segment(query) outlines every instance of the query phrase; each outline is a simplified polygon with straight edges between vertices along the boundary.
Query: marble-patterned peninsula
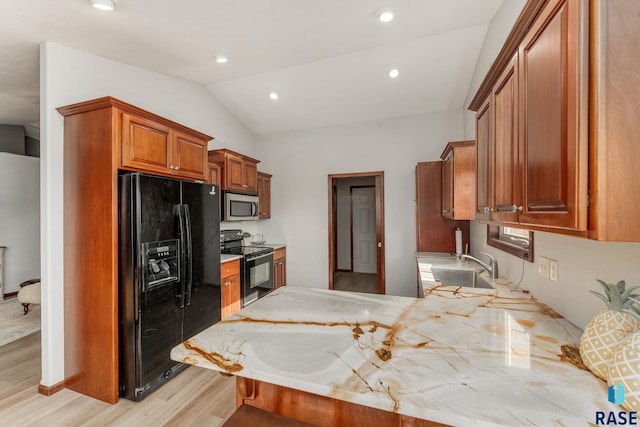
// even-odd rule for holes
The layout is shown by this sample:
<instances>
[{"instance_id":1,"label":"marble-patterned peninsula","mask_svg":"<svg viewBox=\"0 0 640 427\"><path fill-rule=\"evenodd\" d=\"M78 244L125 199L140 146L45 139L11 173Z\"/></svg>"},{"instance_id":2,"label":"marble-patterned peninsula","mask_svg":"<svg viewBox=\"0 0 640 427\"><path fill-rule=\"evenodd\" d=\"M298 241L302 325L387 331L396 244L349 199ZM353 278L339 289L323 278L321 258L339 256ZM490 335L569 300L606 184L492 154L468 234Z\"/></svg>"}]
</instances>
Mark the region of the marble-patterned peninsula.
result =
<instances>
[{"instance_id":1,"label":"marble-patterned peninsula","mask_svg":"<svg viewBox=\"0 0 640 427\"><path fill-rule=\"evenodd\" d=\"M617 410L607 399L606 384L577 365L575 354L581 331L547 307L522 292L511 292L507 284L499 284L498 289L473 289L439 285L425 280L425 299L286 287L280 289L174 348L171 355L174 360L238 376L412 417L454 426L515 425L583 425L594 422L595 412Z\"/></svg>"}]
</instances>

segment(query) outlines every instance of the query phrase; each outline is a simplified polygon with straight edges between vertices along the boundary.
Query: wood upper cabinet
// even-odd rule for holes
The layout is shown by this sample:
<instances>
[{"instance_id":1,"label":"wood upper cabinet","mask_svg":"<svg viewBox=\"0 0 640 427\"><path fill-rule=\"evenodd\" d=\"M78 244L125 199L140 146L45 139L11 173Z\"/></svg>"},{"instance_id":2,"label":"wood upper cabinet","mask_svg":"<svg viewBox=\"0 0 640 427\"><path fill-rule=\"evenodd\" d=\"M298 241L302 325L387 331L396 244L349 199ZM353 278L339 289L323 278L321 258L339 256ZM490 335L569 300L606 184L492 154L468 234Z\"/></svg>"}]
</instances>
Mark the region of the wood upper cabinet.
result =
<instances>
[{"instance_id":1,"label":"wood upper cabinet","mask_svg":"<svg viewBox=\"0 0 640 427\"><path fill-rule=\"evenodd\" d=\"M488 98L480 108L476 115L476 151L477 155L476 164L476 202L477 206L476 215L476 219L481 220L490 220L492 216L493 204L493 164L492 160L493 146L492 132L493 128L492 123L493 118L490 98Z\"/></svg>"},{"instance_id":2,"label":"wood upper cabinet","mask_svg":"<svg viewBox=\"0 0 640 427\"><path fill-rule=\"evenodd\" d=\"M208 183L210 184L221 185L221 166L217 163L210 162L208 163L209 173L208 177L209 175Z\"/></svg>"},{"instance_id":3,"label":"wood upper cabinet","mask_svg":"<svg viewBox=\"0 0 640 427\"><path fill-rule=\"evenodd\" d=\"M286 248L277 248L274 253L274 289L286 285Z\"/></svg>"},{"instance_id":4,"label":"wood upper cabinet","mask_svg":"<svg viewBox=\"0 0 640 427\"><path fill-rule=\"evenodd\" d=\"M442 169L442 214L446 219L465 220L474 219L476 210L476 156L475 141L459 141L448 143L440 158L443 160Z\"/></svg>"},{"instance_id":5,"label":"wood upper cabinet","mask_svg":"<svg viewBox=\"0 0 640 427\"><path fill-rule=\"evenodd\" d=\"M521 181L518 175L518 137L517 132L518 106L517 54L499 78L492 92L493 124L492 134L493 140L491 163L492 167L491 171L493 184L492 189L493 199L490 204L492 220L508 222L517 222L522 195L519 187Z\"/></svg>"},{"instance_id":6,"label":"wood upper cabinet","mask_svg":"<svg viewBox=\"0 0 640 427\"><path fill-rule=\"evenodd\" d=\"M258 172L257 181L257 191L259 202L259 219L266 219L271 218L271 179L272 175L262 172Z\"/></svg>"},{"instance_id":7,"label":"wood upper cabinet","mask_svg":"<svg viewBox=\"0 0 640 427\"><path fill-rule=\"evenodd\" d=\"M637 18L640 14L640 3L636 0L598 0L592 2L590 29L592 40L597 40L590 49L592 67L590 71L591 89L590 97L589 158L590 167L589 180L589 237L600 240L627 241L640 241L640 186L637 182L640 162L640 143L638 135L640 88L640 56L637 51L640 38L640 29Z\"/></svg>"},{"instance_id":8,"label":"wood upper cabinet","mask_svg":"<svg viewBox=\"0 0 640 427\"><path fill-rule=\"evenodd\" d=\"M455 241L455 229L460 228L463 233L463 244L469 244L470 231L470 225L468 220L454 221L445 219L442 214L442 167L445 162L440 161L422 162L416 164L416 252L455 252L456 248Z\"/></svg>"},{"instance_id":9,"label":"wood upper cabinet","mask_svg":"<svg viewBox=\"0 0 640 427\"><path fill-rule=\"evenodd\" d=\"M222 168L221 173L222 176L221 189L238 192L253 194L257 194L258 188L258 178L257 165L260 161L226 149L219 150L210 150L208 156L209 160L220 164Z\"/></svg>"},{"instance_id":10,"label":"wood upper cabinet","mask_svg":"<svg viewBox=\"0 0 640 427\"><path fill-rule=\"evenodd\" d=\"M123 131L121 144L122 150L122 167L133 170L173 176L179 178L199 180L205 181L207 177L207 141L212 138L197 134L191 134L165 123L132 113L124 112L122 116Z\"/></svg>"},{"instance_id":11,"label":"wood upper cabinet","mask_svg":"<svg viewBox=\"0 0 640 427\"><path fill-rule=\"evenodd\" d=\"M233 314L241 309L241 294L240 271L240 260L233 260L221 264L221 320Z\"/></svg>"},{"instance_id":12,"label":"wood upper cabinet","mask_svg":"<svg viewBox=\"0 0 640 427\"><path fill-rule=\"evenodd\" d=\"M470 106L477 114L477 120L483 118L485 102L490 102L493 116L489 132L484 128L485 122L477 123L477 134L480 141L488 135L494 151L492 156L493 180L493 211L491 217L477 217L501 223L516 223L531 229L549 231L587 237L587 230L592 228L591 217L597 213L589 205L589 191L593 195L595 189L589 189L589 180L597 176L596 164L592 162L594 139L589 132L594 130L599 116L601 96L595 94L601 86L594 83L589 86L590 74L600 75L601 69L594 55L600 45L618 49L621 40L612 44L605 42L593 28L602 15L589 7L600 7L601 1L563 0L529 0ZM630 2L623 9L638 8ZM634 179L630 173L626 179Z\"/></svg>"},{"instance_id":13,"label":"wood upper cabinet","mask_svg":"<svg viewBox=\"0 0 640 427\"><path fill-rule=\"evenodd\" d=\"M583 6L585 2L578 0L553 0L548 3L536 19L519 47L519 160L522 182L521 188L522 202L518 206L520 223L584 230L587 226L587 171L588 165L585 161L588 147L587 130L587 55L584 47L587 41Z\"/></svg>"}]
</instances>

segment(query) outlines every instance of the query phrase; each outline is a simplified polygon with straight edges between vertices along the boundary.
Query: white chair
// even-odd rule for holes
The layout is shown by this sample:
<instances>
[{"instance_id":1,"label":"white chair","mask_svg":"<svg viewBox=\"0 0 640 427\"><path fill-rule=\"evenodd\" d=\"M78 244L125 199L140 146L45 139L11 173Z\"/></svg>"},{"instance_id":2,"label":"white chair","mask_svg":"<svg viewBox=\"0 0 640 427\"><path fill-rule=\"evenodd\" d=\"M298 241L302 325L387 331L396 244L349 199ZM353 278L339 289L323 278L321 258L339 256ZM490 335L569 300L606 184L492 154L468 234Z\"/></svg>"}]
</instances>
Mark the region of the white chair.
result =
<instances>
[{"instance_id":1,"label":"white chair","mask_svg":"<svg viewBox=\"0 0 640 427\"><path fill-rule=\"evenodd\" d=\"M21 288L17 294L17 298L20 303L22 303L25 315L29 312L29 304L41 304L41 286L40 279L33 279L20 284Z\"/></svg>"}]
</instances>

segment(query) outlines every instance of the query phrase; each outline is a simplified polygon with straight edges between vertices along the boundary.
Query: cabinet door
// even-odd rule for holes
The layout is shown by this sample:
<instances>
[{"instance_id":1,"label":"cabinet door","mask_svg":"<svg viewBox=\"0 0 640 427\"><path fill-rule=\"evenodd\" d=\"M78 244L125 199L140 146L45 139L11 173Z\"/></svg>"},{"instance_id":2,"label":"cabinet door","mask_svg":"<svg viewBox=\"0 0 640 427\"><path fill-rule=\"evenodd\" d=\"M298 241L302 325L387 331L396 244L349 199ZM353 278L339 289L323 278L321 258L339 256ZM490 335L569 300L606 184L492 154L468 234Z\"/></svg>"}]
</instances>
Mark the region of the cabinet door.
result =
<instances>
[{"instance_id":1,"label":"cabinet door","mask_svg":"<svg viewBox=\"0 0 640 427\"><path fill-rule=\"evenodd\" d=\"M494 198L492 206L494 210L491 218L496 221L513 222L518 222L518 208L521 204L520 180L518 176L517 159L518 159L517 110L518 89L517 84L517 53L494 86L492 97L494 118L493 135L494 141L493 160L492 158L494 183L493 190Z\"/></svg>"},{"instance_id":2,"label":"cabinet door","mask_svg":"<svg viewBox=\"0 0 640 427\"><path fill-rule=\"evenodd\" d=\"M443 217L451 219L453 216L453 151L449 156L443 160L442 165L442 213Z\"/></svg>"},{"instance_id":3,"label":"cabinet door","mask_svg":"<svg viewBox=\"0 0 640 427\"><path fill-rule=\"evenodd\" d=\"M240 274L235 274L222 279L221 304L222 307L221 312L221 320L233 314L241 309L241 301L240 278Z\"/></svg>"},{"instance_id":4,"label":"cabinet door","mask_svg":"<svg viewBox=\"0 0 640 427\"><path fill-rule=\"evenodd\" d=\"M587 57L585 41L583 10L584 2L577 0L553 0L548 3L535 22L520 46L519 55L520 96L519 139L519 162L521 170L523 198L522 211L519 217L521 223L577 229L586 229L587 155L586 113L587 107L587 80L584 75Z\"/></svg>"},{"instance_id":5,"label":"cabinet door","mask_svg":"<svg viewBox=\"0 0 640 427\"><path fill-rule=\"evenodd\" d=\"M209 170L209 178L208 183L210 184L221 185L221 168L219 164L215 163L210 163L208 164Z\"/></svg>"},{"instance_id":6,"label":"cabinet door","mask_svg":"<svg viewBox=\"0 0 640 427\"><path fill-rule=\"evenodd\" d=\"M178 177L191 179L206 180L207 162L207 156L206 141L201 140L179 132L174 132L175 139L172 152L172 159L170 167L173 166L174 175Z\"/></svg>"},{"instance_id":7,"label":"cabinet door","mask_svg":"<svg viewBox=\"0 0 640 427\"><path fill-rule=\"evenodd\" d=\"M243 163L244 190L245 191L251 193L256 194L258 190L258 177L257 164L250 161L245 160Z\"/></svg>"},{"instance_id":8,"label":"cabinet door","mask_svg":"<svg viewBox=\"0 0 640 427\"><path fill-rule=\"evenodd\" d=\"M481 220L490 220L492 216L490 211L493 209L492 194L493 177L492 176L493 167L492 162L493 145L492 136L492 116L491 99L490 95L476 114L476 136L477 158L476 174L477 186L477 204L476 219Z\"/></svg>"},{"instance_id":9,"label":"cabinet door","mask_svg":"<svg viewBox=\"0 0 640 427\"><path fill-rule=\"evenodd\" d=\"M245 191L244 162L242 158L234 155L226 154L225 165L225 176L226 180L225 187L227 190L240 191Z\"/></svg>"},{"instance_id":10,"label":"cabinet door","mask_svg":"<svg viewBox=\"0 0 640 427\"><path fill-rule=\"evenodd\" d=\"M274 288L276 289L282 286L286 286L286 260L287 259L283 258L277 261L274 261Z\"/></svg>"},{"instance_id":11,"label":"cabinet door","mask_svg":"<svg viewBox=\"0 0 640 427\"><path fill-rule=\"evenodd\" d=\"M172 141L172 133L170 128L146 119L124 113L123 118L122 155L122 166L124 167L165 174L170 174Z\"/></svg>"},{"instance_id":12,"label":"cabinet door","mask_svg":"<svg viewBox=\"0 0 640 427\"><path fill-rule=\"evenodd\" d=\"M267 219L271 217L271 201L270 188L271 188L270 179L271 175L258 172L258 185L257 192L259 200L259 219Z\"/></svg>"}]
</instances>

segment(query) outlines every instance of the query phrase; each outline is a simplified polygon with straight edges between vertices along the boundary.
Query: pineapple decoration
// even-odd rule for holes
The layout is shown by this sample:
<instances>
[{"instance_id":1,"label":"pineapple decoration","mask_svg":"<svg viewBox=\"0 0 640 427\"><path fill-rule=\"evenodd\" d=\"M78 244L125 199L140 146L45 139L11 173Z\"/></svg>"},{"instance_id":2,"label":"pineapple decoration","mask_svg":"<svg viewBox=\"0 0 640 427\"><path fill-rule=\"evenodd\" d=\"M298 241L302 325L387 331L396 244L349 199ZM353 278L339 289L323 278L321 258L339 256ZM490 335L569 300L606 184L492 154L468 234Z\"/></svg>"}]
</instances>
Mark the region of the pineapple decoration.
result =
<instances>
[{"instance_id":1,"label":"pineapple decoration","mask_svg":"<svg viewBox=\"0 0 640 427\"><path fill-rule=\"evenodd\" d=\"M619 348L613 355L609 368L609 376L608 381L609 385L620 384L624 386L625 394L625 399L621 406L630 411L640 411L640 332L635 332L623 339Z\"/></svg>"},{"instance_id":2,"label":"pineapple decoration","mask_svg":"<svg viewBox=\"0 0 640 427\"><path fill-rule=\"evenodd\" d=\"M606 380L608 375L608 369L614 354L619 349L623 339L638 330L640 323L629 311L639 312L637 307L633 306L634 300L629 298L640 296L632 293L637 287L625 289L625 281L620 281L614 285L598 280L604 291L604 295L594 291L590 291L606 303L607 309L600 312L589 322L582 335L580 345L580 353L584 363L596 376Z\"/></svg>"}]
</instances>

